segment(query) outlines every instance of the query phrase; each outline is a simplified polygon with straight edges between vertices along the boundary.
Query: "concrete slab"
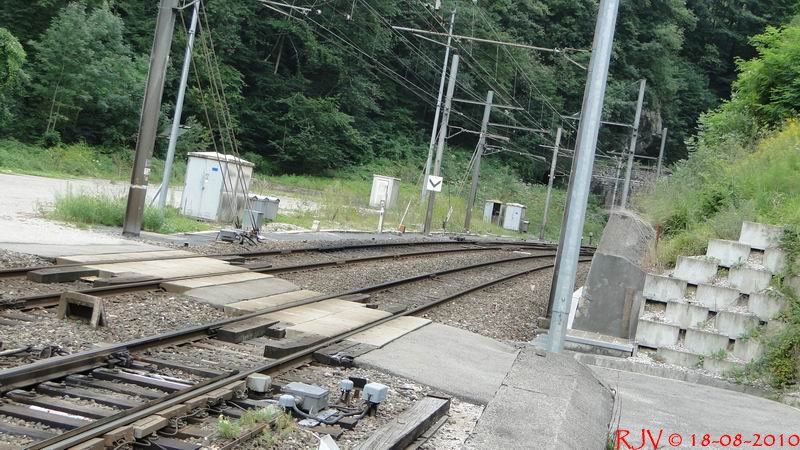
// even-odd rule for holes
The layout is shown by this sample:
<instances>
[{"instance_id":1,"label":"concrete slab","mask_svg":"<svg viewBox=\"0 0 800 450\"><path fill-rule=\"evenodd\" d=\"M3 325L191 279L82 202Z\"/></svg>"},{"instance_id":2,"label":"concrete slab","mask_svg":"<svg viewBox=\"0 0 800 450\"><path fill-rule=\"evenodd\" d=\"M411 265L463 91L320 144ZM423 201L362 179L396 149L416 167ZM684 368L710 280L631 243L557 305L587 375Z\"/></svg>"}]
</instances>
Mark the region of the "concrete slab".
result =
<instances>
[{"instance_id":1,"label":"concrete slab","mask_svg":"<svg viewBox=\"0 0 800 450\"><path fill-rule=\"evenodd\" d=\"M641 430L651 430L654 437L663 429L662 446L670 447L666 440L671 433L679 433L683 438L683 446L689 448L691 433L700 436L708 434L717 439L724 434L748 436L750 440L755 432L761 435L786 433L797 428L796 424L800 422L800 410L769 400L749 395L709 386L598 367L591 367L592 371L607 384L617 390L617 395L621 405L619 429L631 431L628 442L633 448L641 446Z\"/></svg>"},{"instance_id":2,"label":"concrete slab","mask_svg":"<svg viewBox=\"0 0 800 450\"><path fill-rule=\"evenodd\" d=\"M259 279L236 283L198 288L187 291L183 294L193 298L201 302L210 304L221 308L227 304L275 294L279 294L297 290L300 290L296 285L288 281L274 277Z\"/></svg>"},{"instance_id":3,"label":"concrete slab","mask_svg":"<svg viewBox=\"0 0 800 450\"><path fill-rule=\"evenodd\" d=\"M774 274L778 274L784 271L786 267L786 254L784 250L779 247L771 247L765 250L763 260L763 264L768 270Z\"/></svg>"},{"instance_id":4,"label":"concrete slab","mask_svg":"<svg viewBox=\"0 0 800 450\"><path fill-rule=\"evenodd\" d=\"M488 404L505 378L516 358L517 350L507 345L486 337L453 327L432 323L406 335L390 343L384 347L356 358L355 362L356 366L369 367L414 380L438 390L477 404Z\"/></svg>"},{"instance_id":5,"label":"concrete slab","mask_svg":"<svg viewBox=\"0 0 800 450\"><path fill-rule=\"evenodd\" d=\"M656 359L657 359L666 363L691 368L698 367L702 365L701 355L689 352L665 348L659 348L656 353Z\"/></svg>"},{"instance_id":6,"label":"concrete slab","mask_svg":"<svg viewBox=\"0 0 800 450\"><path fill-rule=\"evenodd\" d=\"M703 284L698 285L695 297L695 301L700 304L706 306L713 311L723 310L737 303L741 295L738 290L732 288Z\"/></svg>"},{"instance_id":7,"label":"concrete slab","mask_svg":"<svg viewBox=\"0 0 800 450\"><path fill-rule=\"evenodd\" d=\"M611 391L600 383L588 369L568 355L540 352L532 348L526 348L520 352L509 374L493 399L488 405L464 447L468 449L604 449L614 403Z\"/></svg>"},{"instance_id":8,"label":"concrete slab","mask_svg":"<svg viewBox=\"0 0 800 450\"><path fill-rule=\"evenodd\" d=\"M228 304L223 307L224 312L231 315L243 315L252 312L270 308L282 306L282 305L323 295L323 294L315 291L305 290L299 290L280 294L248 300Z\"/></svg>"},{"instance_id":9,"label":"concrete slab","mask_svg":"<svg viewBox=\"0 0 800 450\"><path fill-rule=\"evenodd\" d=\"M764 250L770 247L778 246L783 233L783 228L775 226L768 225L745 221L742 225L739 240L742 243L749 245L753 248L757 249Z\"/></svg>"},{"instance_id":10,"label":"concrete slab","mask_svg":"<svg viewBox=\"0 0 800 450\"><path fill-rule=\"evenodd\" d=\"M647 347L656 348L671 346L677 344L679 336L680 330L679 326L664 323L641 319L639 321L636 339L639 344Z\"/></svg>"},{"instance_id":11,"label":"concrete slab","mask_svg":"<svg viewBox=\"0 0 800 450\"><path fill-rule=\"evenodd\" d=\"M651 274L647 274L645 281L643 293L644 298L663 302L679 300L686 296L687 286L687 282L681 279Z\"/></svg>"},{"instance_id":12,"label":"concrete slab","mask_svg":"<svg viewBox=\"0 0 800 450\"><path fill-rule=\"evenodd\" d=\"M748 301L748 310L757 316L763 321L770 321L778 314L788 308L788 301L779 294L770 295L769 293L755 293L750 295Z\"/></svg>"},{"instance_id":13,"label":"concrete slab","mask_svg":"<svg viewBox=\"0 0 800 450\"><path fill-rule=\"evenodd\" d=\"M721 351L727 351L729 342L729 336L716 333L690 329L685 332L684 346L690 351L702 355L709 355Z\"/></svg>"},{"instance_id":14,"label":"concrete slab","mask_svg":"<svg viewBox=\"0 0 800 450\"><path fill-rule=\"evenodd\" d=\"M91 254L71 255L56 258L56 264L62 264L111 263L147 259L167 259L194 256L199 256L195 253L183 250L151 250L147 251L118 253Z\"/></svg>"},{"instance_id":15,"label":"concrete slab","mask_svg":"<svg viewBox=\"0 0 800 450\"><path fill-rule=\"evenodd\" d=\"M354 335L347 339L348 341L382 347L408 333L431 323L431 320L410 316L402 316L366 331Z\"/></svg>"},{"instance_id":16,"label":"concrete slab","mask_svg":"<svg viewBox=\"0 0 800 450\"><path fill-rule=\"evenodd\" d=\"M666 308L665 317L668 322L678 325L682 328L689 328L707 320L709 313L709 308L704 306L686 303L668 302Z\"/></svg>"},{"instance_id":17,"label":"concrete slab","mask_svg":"<svg viewBox=\"0 0 800 450\"><path fill-rule=\"evenodd\" d=\"M729 271L729 279L730 285L743 293L749 294L761 291L769 287L772 279L772 274L767 271L743 267L741 268L734 268Z\"/></svg>"},{"instance_id":18,"label":"concrete slab","mask_svg":"<svg viewBox=\"0 0 800 450\"><path fill-rule=\"evenodd\" d=\"M359 303L343 301L338 299L330 299L311 304L303 305L272 313L263 317L271 318L293 325L297 325L321 319L342 312L350 312L350 317L354 316L359 312L354 309L366 309L364 305ZM378 318L386 317L385 314Z\"/></svg>"},{"instance_id":19,"label":"concrete slab","mask_svg":"<svg viewBox=\"0 0 800 450\"><path fill-rule=\"evenodd\" d=\"M749 257L751 249L749 245L735 241L716 239L711 239L708 243L706 256L719 260L719 265L725 267L730 267L747 261Z\"/></svg>"},{"instance_id":20,"label":"concrete slab","mask_svg":"<svg viewBox=\"0 0 800 450\"><path fill-rule=\"evenodd\" d=\"M718 269L718 261L705 257L694 257L678 256L676 267L673 273L673 277L685 280L689 283L698 285L708 283L716 276Z\"/></svg>"},{"instance_id":21,"label":"concrete slab","mask_svg":"<svg viewBox=\"0 0 800 450\"><path fill-rule=\"evenodd\" d=\"M748 363L760 357L764 351L761 342L755 339L737 339L734 345L732 355L738 359Z\"/></svg>"},{"instance_id":22,"label":"concrete slab","mask_svg":"<svg viewBox=\"0 0 800 450\"><path fill-rule=\"evenodd\" d=\"M748 333L759 325L759 319L754 315L728 311L719 311L715 318L715 328L722 334L724 334L733 339L737 339Z\"/></svg>"},{"instance_id":23,"label":"concrete slab","mask_svg":"<svg viewBox=\"0 0 800 450\"><path fill-rule=\"evenodd\" d=\"M287 336L294 332L314 334L331 337L345 332L353 330L369 323L391 316L389 312L361 307L362 308L349 308L338 312L334 312L326 316L289 327L287 329Z\"/></svg>"},{"instance_id":24,"label":"concrete slab","mask_svg":"<svg viewBox=\"0 0 800 450\"><path fill-rule=\"evenodd\" d=\"M156 277L165 278L170 278L241 272L245 272L246 269L239 267L230 265L224 262L210 258L193 258L191 259L181 260L180 264L170 260L137 262L127 262L110 264L88 265L87 267L98 269L101 273L114 274L129 272Z\"/></svg>"},{"instance_id":25,"label":"concrete slab","mask_svg":"<svg viewBox=\"0 0 800 450\"><path fill-rule=\"evenodd\" d=\"M252 272L239 272L235 273L216 276L195 278L161 283L161 287L168 292L175 293L183 293L189 290L203 287L228 284L260 279L272 278L272 275L261 274Z\"/></svg>"}]
</instances>

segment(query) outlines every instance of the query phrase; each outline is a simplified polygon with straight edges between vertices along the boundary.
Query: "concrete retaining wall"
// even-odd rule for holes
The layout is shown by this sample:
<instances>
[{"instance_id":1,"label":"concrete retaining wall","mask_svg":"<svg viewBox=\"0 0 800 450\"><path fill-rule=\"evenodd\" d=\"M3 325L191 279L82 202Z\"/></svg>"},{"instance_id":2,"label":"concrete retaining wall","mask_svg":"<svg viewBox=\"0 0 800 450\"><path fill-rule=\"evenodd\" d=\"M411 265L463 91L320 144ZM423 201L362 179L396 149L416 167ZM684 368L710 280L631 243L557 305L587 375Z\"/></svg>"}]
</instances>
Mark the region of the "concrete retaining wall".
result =
<instances>
[{"instance_id":1,"label":"concrete retaining wall","mask_svg":"<svg viewBox=\"0 0 800 450\"><path fill-rule=\"evenodd\" d=\"M778 274L784 271L786 267L786 254L780 247L771 247L764 251L763 264L768 270L774 274Z\"/></svg>"},{"instance_id":2,"label":"concrete retaining wall","mask_svg":"<svg viewBox=\"0 0 800 450\"><path fill-rule=\"evenodd\" d=\"M729 273L729 281L732 287L736 288L743 293L749 294L761 291L769 287L772 278L772 274L766 271L747 268L732 268Z\"/></svg>"},{"instance_id":3,"label":"concrete retaining wall","mask_svg":"<svg viewBox=\"0 0 800 450\"><path fill-rule=\"evenodd\" d=\"M677 344L679 336L680 327L673 325L657 322L641 319L639 321L636 339L640 345L655 348L671 346Z\"/></svg>"},{"instance_id":4,"label":"concrete retaining wall","mask_svg":"<svg viewBox=\"0 0 800 450\"><path fill-rule=\"evenodd\" d=\"M777 246L784 230L780 227L773 226L750 222L743 222L739 241L756 249L765 250L770 247Z\"/></svg>"},{"instance_id":5,"label":"concrete retaining wall","mask_svg":"<svg viewBox=\"0 0 800 450\"><path fill-rule=\"evenodd\" d=\"M708 355L723 350L727 351L729 341L729 337L724 335L697 330L687 329L684 342L684 346L690 351L702 355Z\"/></svg>"},{"instance_id":6,"label":"concrete retaining wall","mask_svg":"<svg viewBox=\"0 0 800 450\"><path fill-rule=\"evenodd\" d=\"M739 291L735 289L710 285L702 284L697 287L695 300L699 303L706 306L715 311L722 309L724 309L737 303L741 295Z\"/></svg>"},{"instance_id":7,"label":"concrete retaining wall","mask_svg":"<svg viewBox=\"0 0 800 450\"><path fill-rule=\"evenodd\" d=\"M668 322L679 325L682 328L688 328L696 326L699 323L706 321L708 318L709 308L701 306L684 303L671 302L667 304L665 317Z\"/></svg>"},{"instance_id":8,"label":"concrete retaining wall","mask_svg":"<svg viewBox=\"0 0 800 450\"><path fill-rule=\"evenodd\" d=\"M763 353L763 348L760 342L754 339L750 339L746 340L737 340L732 353L734 357L748 363L760 357Z\"/></svg>"},{"instance_id":9,"label":"concrete retaining wall","mask_svg":"<svg viewBox=\"0 0 800 450\"><path fill-rule=\"evenodd\" d=\"M759 322L758 317L751 315L726 311L722 311L717 313L715 320L715 328L721 333L733 339L739 338L758 326Z\"/></svg>"},{"instance_id":10,"label":"concrete retaining wall","mask_svg":"<svg viewBox=\"0 0 800 450\"><path fill-rule=\"evenodd\" d=\"M665 302L670 301L683 299L686 295L687 285L687 281L676 278L647 274L644 286L644 298L649 299L656 300Z\"/></svg>"},{"instance_id":11,"label":"concrete retaining wall","mask_svg":"<svg viewBox=\"0 0 800 450\"><path fill-rule=\"evenodd\" d=\"M754 293L749 296L748 309L763 321L771 321L777 314L786 309L788 305L786 299L779 296L774 296L764 293Z\"/></svg>"},{"instance_id":12,"label":"concrete retaining wall","mask_svg":"<svg viewBox=\"0 0 800 450\"><path fill-rule=\"evenodd\" d=\"M659 348L656 354L663 362L684 367L696 367L701 365L700 355L688 352L675 350L664 348Z\"/></svg>"}]
</instances>

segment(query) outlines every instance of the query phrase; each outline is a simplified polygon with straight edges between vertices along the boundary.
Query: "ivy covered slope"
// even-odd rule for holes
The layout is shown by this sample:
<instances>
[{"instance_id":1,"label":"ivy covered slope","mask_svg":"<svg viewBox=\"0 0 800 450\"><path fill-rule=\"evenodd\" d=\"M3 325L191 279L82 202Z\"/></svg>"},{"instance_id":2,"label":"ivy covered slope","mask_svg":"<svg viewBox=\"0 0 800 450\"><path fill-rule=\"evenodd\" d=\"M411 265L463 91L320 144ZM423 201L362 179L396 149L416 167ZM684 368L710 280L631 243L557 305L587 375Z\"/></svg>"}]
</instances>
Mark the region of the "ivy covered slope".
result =
<instances>
[{"instance_id":1,"label":"ivy covered slope","mask_svg":"<svg viewBox=\"0 0 800 450\"><path fill-rule=\"evenodd\" d=\"M212 46L223 65L219 68L243 152L263 156L262 170L274 173L307 173L316 175L381 159L421 161L426 151L442 55L442 46L392 29L390 24L443 32L451 9L457 8L456 33L563 49L589 49L598 2L565 0L483 1L445 0L442 10L436 12L423 0L345 0L297 2L319 10L307 16L286 17L253 0L206 0L202 31L196 49ZM134 141L158 1L148 0L6 0L0 14L2 69L11 74L0 77L0 136L48 144L84 142L130 150ZM755 55L746 38L783 21L796 10L795 0L747 0L747 7L709 0L677 1L624 1L621 6L607 105L608 119L630 122L638 78L649 79L645 137L665 126L670 127L669 158L675 162L686 155L684 139L692 134L698 115L727 96L735 58ZM497 90L496 102L524 107L527 111L502 120L528 127L554 127L560 114L573 114L580 110L588 53L577 50L558 54L459 41L456 46L463 59L457 96L481 100L489 88ZM208 84L208 67L198 58L184 112L189 131L182 136L179 152L209 146L211 135L203 107L208 107L215 124L215 105L197 89ZM515 170L524 182L544 182L548 164L512 153L492 156ZM178 25L166 90L166 102L173 101L185 35ZM517 132L509 149L547 156L547 150L539 146L552 137ZM481 113L479 106L459 106L453 125L474 130ZM627 139L625 131L610 128L603 131L603 147L620 149ZM472 152L475 136L462 134L450 140L452 151ZM658 141L645 138L643 153L657 154ZM569 162L565 157L560 172L569 171ZM178 23L189 22L185 14Z\"/></svg>"}]
</instances>

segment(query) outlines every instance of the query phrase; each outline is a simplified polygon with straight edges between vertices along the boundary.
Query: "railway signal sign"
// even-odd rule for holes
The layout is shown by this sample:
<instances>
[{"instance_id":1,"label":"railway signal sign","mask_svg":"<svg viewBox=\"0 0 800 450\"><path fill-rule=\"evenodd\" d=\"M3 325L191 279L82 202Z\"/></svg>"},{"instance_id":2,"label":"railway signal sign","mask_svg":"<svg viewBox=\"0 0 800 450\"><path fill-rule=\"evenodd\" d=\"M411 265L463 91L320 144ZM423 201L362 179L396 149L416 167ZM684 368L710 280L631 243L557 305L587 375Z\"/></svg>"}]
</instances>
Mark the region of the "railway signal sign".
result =
<instances>
[{"instance_id":1,"label":"railway signal sign","mask_svg":"<svg viewBox=\"0 0 800 450\"><path fill-rule=\"evenodd\" d=\"M442 191L443 183L443 177L437 176L429 175L427 179L426 186L426 190L432 192L437 192L437 193Z\"/></svg>"}]
</instances>

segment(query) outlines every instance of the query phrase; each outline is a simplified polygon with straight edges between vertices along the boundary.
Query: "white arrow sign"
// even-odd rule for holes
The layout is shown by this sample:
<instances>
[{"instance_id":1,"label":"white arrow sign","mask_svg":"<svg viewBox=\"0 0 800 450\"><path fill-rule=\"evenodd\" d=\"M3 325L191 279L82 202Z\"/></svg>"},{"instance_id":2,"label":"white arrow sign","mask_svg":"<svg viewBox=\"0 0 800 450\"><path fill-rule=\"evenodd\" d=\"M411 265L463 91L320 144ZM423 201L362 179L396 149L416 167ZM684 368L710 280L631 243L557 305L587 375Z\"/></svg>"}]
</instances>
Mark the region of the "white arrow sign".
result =
<instances>
[{"instance_id":1,"label":"white arrow sign","mask_svg":"<svg viewBox=\"0 0 800 450\"><path fill-rule=\"evenodd\" d=\"M443 177L429 175L427 179L426 190L432 192L441 192L443 185Z\"/></svg>"}]
</instances>

